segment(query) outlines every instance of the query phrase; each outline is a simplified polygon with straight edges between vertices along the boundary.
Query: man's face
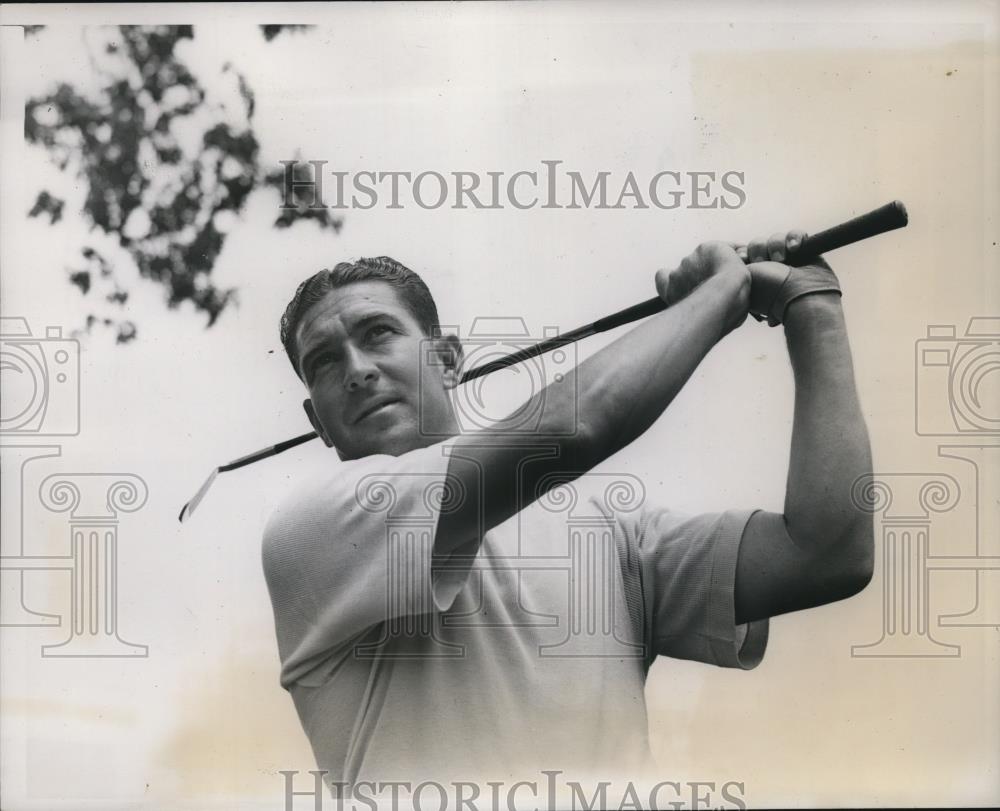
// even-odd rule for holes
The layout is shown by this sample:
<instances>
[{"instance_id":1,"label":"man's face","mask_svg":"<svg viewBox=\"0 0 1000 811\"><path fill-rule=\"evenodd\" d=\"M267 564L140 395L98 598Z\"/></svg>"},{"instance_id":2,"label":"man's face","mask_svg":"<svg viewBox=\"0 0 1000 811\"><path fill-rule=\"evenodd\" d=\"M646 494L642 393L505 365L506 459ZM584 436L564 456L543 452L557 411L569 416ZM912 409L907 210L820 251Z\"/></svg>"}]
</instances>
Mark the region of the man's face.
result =
<instances>
[{"instance_id":1,"label":"man's face","mask_svg":"<svg viewBox=\"0 0 1000 811\"><path fill-rule=\"evenodd\" d=\"M306 311L296 331L300 370L311 397L304 404L315 429L329 446L334 446L342 459L354 459L378 453L396 455L440 441L443 435L458 432L447 391L457 383L456 367L461 351L455 338L442 338L432 344L391 285L378 281L354 282L332 291ZM427 363L433 346L441 347L437 363Z\"/></svg>"}]
</instances>

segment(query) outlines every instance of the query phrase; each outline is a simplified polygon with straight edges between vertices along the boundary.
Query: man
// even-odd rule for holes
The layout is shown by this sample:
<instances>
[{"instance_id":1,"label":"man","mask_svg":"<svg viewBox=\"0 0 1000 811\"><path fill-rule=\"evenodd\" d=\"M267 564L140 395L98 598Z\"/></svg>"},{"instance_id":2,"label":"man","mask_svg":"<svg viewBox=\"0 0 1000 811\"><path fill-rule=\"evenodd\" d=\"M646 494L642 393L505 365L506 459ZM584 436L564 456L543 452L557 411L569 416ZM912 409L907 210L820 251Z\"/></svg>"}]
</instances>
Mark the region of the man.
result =
<instances>
[{"instance_id":1,"label":"man","mask_svg":"<svg viewBox=\"0 0 1000 811\"><path fill-rule=\"evenodd\" d=\"M656 288L668 306L532 397L540 419L531 434L484 430L462 433L448 393L459 381L463 350L455 336L437 336L437 308L421 279L388 257L339 265L302 283L282 320L282 338L294 368L310 392L304 407L316 431L344 462L316 480L302 483L274 514L264 534L264 565L276 619L283 686L289 689L318 761L332 782L445 780L510 781L548 769L571 775L631 776L650 769L643 687L648 662L660 654L732 667L753 668L764 654L768 618L855 595L870 581L873 555L871 518L851 505L851 484L871 468L870 449L858 401L837 278L822 259L795 270L780 263L802 243L801 231L739 246L704 243L670 272L656 273ZM641 436L654 423L713 345L744 322L749 312L784 326L796 387L791 459L783 514L746 510L691 517L652 507L615 515L610 567L536 566L581 555L568 547L564 516L545 502L610 456ZM587 655L563 655L568 635L593 606L611 605L610 619L589 623Z\"/></svg>"}]
</instances>

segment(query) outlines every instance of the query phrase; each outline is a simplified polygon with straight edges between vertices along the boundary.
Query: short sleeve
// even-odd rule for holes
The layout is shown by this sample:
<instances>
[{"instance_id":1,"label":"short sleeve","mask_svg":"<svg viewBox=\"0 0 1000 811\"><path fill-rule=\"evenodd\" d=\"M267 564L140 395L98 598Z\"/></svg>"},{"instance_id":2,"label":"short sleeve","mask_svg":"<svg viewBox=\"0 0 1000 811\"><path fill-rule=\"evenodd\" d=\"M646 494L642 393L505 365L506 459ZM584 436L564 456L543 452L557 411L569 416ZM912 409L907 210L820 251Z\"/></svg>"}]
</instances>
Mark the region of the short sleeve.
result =
<instances>
[{"instance_id":1,"label":"short sleeve","mask_svg":"<svg viewBox=\"0 0 1000 811\"><path fill-rule=\"evenodd\" d=\"M465 581L481 539L469 539L447 556L435 555L435 539L443 497L447 505L448 441L398 456L377 455L346 463L336 462L331 474L318 476L298 487L273 513L264 532L262 555L265 576L274 613L281 668L281 684L287 688L296 683L317 683L321 673L329 673L343 656L349 655L355 642L377 624L399 617L448 610Z\"/></svg>"},{"instance_id":2,"label":"short sleeve","mask_svg":"<svg viewBox=\"0 0 1000 811\"><path fill-rule=\"evenodd\" d=\"M653 654L698 661L725 667L751 669L761 662L767 643L768 620L737 625L735 621L735 582L739 547L745 527L753 511L733 511L692 516L661 510L645 513L635 529L634 541L637 545L647 628L646 632Z\"/></svg>"}]
</instances>

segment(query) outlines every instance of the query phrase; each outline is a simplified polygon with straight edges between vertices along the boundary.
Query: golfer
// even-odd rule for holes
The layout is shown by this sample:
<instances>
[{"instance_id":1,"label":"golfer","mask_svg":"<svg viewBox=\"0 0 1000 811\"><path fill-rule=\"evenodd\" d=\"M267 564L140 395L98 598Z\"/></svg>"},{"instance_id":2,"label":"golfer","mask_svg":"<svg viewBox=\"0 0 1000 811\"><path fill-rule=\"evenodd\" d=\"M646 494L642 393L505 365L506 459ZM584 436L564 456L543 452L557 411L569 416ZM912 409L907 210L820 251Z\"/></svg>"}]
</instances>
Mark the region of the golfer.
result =
<instances>
[{"instance_id":1,"label":"golfer","mask_svg":"<svg viewBox=\"0 0 1000 811\"><path fill-rule=\"evenodd\" d=\"M770 617L851 597L872 578L873 524L851 502L852 483L871 470L869 440L858 402L838 280L822 258L798 269L786 265L806 235L794 231L744 245L703 243L672 270L655 274L656 291L669 305L533 396L539 422L530 433L490 429L462 433L450 394L460 379L464 353L456 336L439 334L435 301L419 276L388 257L345 263L313 275L300 286L281 320L281 337L294 370L308 389L305 409L317 433L339 456L322 475L298 482L268 522L263 541L263 562L275 617L282 685L289 690L318 763L331 782L448 780L511 781L549 769L572 775L622 776L649 772L651 765L643 687L649 663L659 654L749 670L764 656ZM569 485L585 501L590 470L646 433L713 347L752 314L783 326L795 382L794 424L783 514L750 509L688 516L651 503L614 518L613 564L583 588L571 567L532 566L532 560L569 560L565 514L544 503ZM590 629L588 655L560 655L582 600L585 605L610 605L611 622ZM734 405L732 422L719 430L743 431L745 422Z\"/></svg>"}]
</instances>

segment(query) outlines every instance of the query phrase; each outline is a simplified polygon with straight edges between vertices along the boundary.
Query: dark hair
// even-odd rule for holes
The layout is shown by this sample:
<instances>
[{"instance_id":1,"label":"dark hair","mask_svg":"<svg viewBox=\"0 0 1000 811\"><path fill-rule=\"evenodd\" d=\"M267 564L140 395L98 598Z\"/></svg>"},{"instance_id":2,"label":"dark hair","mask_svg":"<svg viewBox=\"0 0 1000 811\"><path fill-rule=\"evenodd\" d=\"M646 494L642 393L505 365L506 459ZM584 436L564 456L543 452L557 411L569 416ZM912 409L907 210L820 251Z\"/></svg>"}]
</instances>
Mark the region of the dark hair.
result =
<instances>
[{"instance_id":1,"label":"dark hair","mask_svg":"<svg viewBox=\"0 0 1000 811\"><path fill-rule=\"evenodd\" d=\"M280 339L297 375L301 376L296 335L297 328L304 314L331 291L355 282L374 281L384 282L396 289L404 304L416 320L424 334L429 337L439 322L437 308L429 289L420 276L392 258L382 256L373 258L361 258L354 262L341 262L332 269L323 269L301 283L286 308L280 322Z\"/></svg>"}]
</instances>

